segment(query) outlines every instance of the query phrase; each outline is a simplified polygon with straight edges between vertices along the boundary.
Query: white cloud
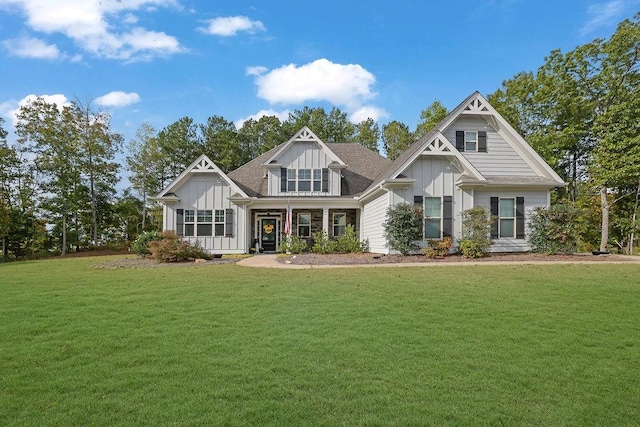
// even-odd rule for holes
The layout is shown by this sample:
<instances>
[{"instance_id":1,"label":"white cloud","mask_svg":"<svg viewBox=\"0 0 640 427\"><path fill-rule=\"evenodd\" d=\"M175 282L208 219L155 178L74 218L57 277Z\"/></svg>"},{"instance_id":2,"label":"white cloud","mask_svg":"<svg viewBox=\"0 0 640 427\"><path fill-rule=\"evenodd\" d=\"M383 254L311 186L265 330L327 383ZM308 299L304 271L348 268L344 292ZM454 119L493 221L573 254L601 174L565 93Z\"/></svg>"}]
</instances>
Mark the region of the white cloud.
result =
<instances>
[{"instance_id":1,"label":"white cloud","mask_svg":"<svg viewBox=\"0 0 640 427\"><path fill-rule=\"evenodd\" d=\"M344 108L352 116L351 121L358 122L360 117L366 117L379 118L386 117L386 112L373 106L364 105L377 96L373 89L376 80L374 75L358 64L337 64L323 58L301 66L291 64L269 71L263 67L253 67L247 68L247 75L255 75L255 82L258 88L257 95L272 104L290 104L297 105L313 101L327 102L333 105Z\"/></svg>"},{"instance_id":2,"label":"white cloud","mask_svg":"<svg viewBox=\"0 0 640 427\"><path fill-rule=\"evenodd\" d=\"M352 112L349 116L349 120L354 123L359 123L366 120L370 118L377 122L378 121L388 117L388 113L384 110L377 107L371 106L364 106Z\"/></svg>"},{"instance_id":3,"label":"white cloud","mask_svg":"<svg viewBox=\"0 0 640 427\"><path fill-rule=\"evenodd\" d=\"M592 32L601 27L604 27L616 24L624 14L629 5L625 0L612 0L600 3L596 3L589 5L587 11L588 21L583 26L580 31L580 34L584 36Z\"/></svg>"},{"instance_id":4,"label":"white cloud","mask_svg":"<svg viewBox=\"0 0 640 427\"><path fill-rule=\"evenodd\" d=\"M140 97L136 92L127 93L120 91L113 91L95 99L95 104L106 107L122 107L136 103L140 101Z\"/></svg>"},{"instance_id":5,"label":"white cloud","mask_svg":"<svg viewBox=\"0 0 640 427\"><path fill-rule=\"evenodd\" d=\"M23 38L6 40L1 43L8 52L15 56L26 58L47 59L56 59L60 57L60 52L56 45L51 45L40 39L25 37Z\"/></svg>"},{"instance_id":6,"label":"white cloud","mask_svg":"<svg viewBox=\"0 0 640 427\"><path fill-rule=\"evenodd\" d=\"M277 111L269 109L270 110L261 110L254 114L238 120L234 121L234 123L237 129L241 128L245 121L252 119L257 121L261 118L265 116L273 116L277 117L280 121L284 121L289 118L290 110Z\"/></svg>"},{"instance_id":7,"label":"white cloud","mask_svg":"<svg viewBox=\"0 0 640 427\"><path fill-rule=\"evenodd\" d=\"M122 25L132 24L135 20L129 11L149 11L156 7L179 6L175 0L0 0L0 5L14 6L26 15L26 25L32 30L46 35L60 33L71 39L82 49L97 56L106 58L132 60L175 54L185 50L174 37L161 32L138 28L124 32ZM142 37L141 42L136 39Z\"/></svg>"},{"instance_id":8,"label":"white cloud","mask_svg":"<svg viewBox=\"0 0 640 427\"><path fill-rule=\"evenodd\" d=\"M361 105L362 101L369 100L377 95L370 89L375 82L375 76L359 65L355 64L336 64L326 59L321 59L298 67L293 63L261 74L256 77L256 83L258 87L258 96L273 104L281 103L286 104L297 104L312 100L329 102L333 104L346 106Z\"/></svg>"},{"instance_id":9,"label":"white cloud","mask_svg":"<svg viewBox=\"0 0 640 427\"><path fill-rule=\"evenodd\" d=\"M225 37L234 36L241 32L246 32L253 34L266 30L266 29L262 22L252 20L245 16L235 16L231 17L221 17L203 21L208 24L206 28L202 27L198 28L202 31L208 34Z\"/></svg>"}]
</instances>

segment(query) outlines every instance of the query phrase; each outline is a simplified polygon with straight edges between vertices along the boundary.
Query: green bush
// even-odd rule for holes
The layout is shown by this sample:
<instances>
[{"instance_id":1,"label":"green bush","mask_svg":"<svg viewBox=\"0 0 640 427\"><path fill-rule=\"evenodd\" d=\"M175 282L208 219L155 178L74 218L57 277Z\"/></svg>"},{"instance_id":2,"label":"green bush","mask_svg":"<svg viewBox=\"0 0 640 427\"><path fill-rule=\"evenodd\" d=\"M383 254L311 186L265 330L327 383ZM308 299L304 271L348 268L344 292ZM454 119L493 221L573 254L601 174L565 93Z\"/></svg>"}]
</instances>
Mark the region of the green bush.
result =
<instances>
[{"instance_id":1,"label":"green bush","mask_svg":"<svg viewBox=\"0 0 640 427\"><path fill-rule=\"evenodd\" d=\"M556 204L548 208L538 207L530 219L528 224L530 229L530 233L528 238L532 251L539 253L555 254L557 253L568 254L576 252L578 247L579 233L578 227L580 210L571 205L563 204Z\"/></svg>"},{"instance_id":2,"label":"green bush","mask_svg":"<svg viewBox=\"0 0 640 427\"><path fill-rule=\"evenodd\" d=\"M403 255L409 255L410 253L419 249L417 242L422 239L423 229L423 217L421 211L416 208L413 204L403 203L391 207L387 211L386 220L383 225L385 232L385 237L387 240L387 246L393 250L399 251Z\"/></svg>"},{"instance_id":3,"label":"green bush","mask_svg":"<svg viewBox=\"0 0 640 427\"><path fill-rule=\"evenodd\" d=\"M352 253L363 252L366 243L359 241L355 228L351 225L347 225L345 229L345 233L341 235L334 241L332 253Z\"/></svg>"},{"instance_id":4,"label":"green bush","mask_svg":"<svg viewBox=\"0 0 640 427\"><path fill-rule=\"evenodd\" d=\"M306 240L300 237L296 236L290 236L282 241L280 250L285 253L299 254L303 252L307 248L307 244Z\"/></svg>"},{"instance_id":5,"label":"green bush","mask_svg":"<svg viewBox=\"0 0 640 427\"><path fill-rule=\"evenodd\" d=\"M491 241L490 236L492 220L491 216L482 206L477 206L463 212L462 227L462 238L459 243L459 249L463 256L470 258L477 258L483 256L489 249L493 242Z\"/></svg>"},{"instance_id":6,"label":"green bush","mask_svg":"<svg viewBox=\"0 0 640 427\"><path fill-rule=\"evenodd\" d=\"M204 252L198 243L191 245L183 240L173 232L168 231L161 234L162 239L158 241L150 241L148 245L152 258L159 262L178 262L193 259L203 258L204 259L211 259L210 255Z\"/></svg>"},{"instance_id":7,"label":"green bush","mask_svg":"<svg viewBox=\"0 0 640 427\"><path fill-rule=\"evenodd\" d=\"M152 241L160 241L162 238L159 232L154 230L142 233L130 246L130 250L140 256L145 257L150 254L149 247L149 243Z\"/></svg>"},{"instance_id":8,"label":"green bush","mask_svg":"<svg viewBox=\"0 0 640 427\"><path fill-rule=\"evenodd\" d=\"M324 230L319 230L319 231L312 233L313 241L313 245L310 252L321 254L328 254L329 252L330 241L327 234Z\"/></svg>"}]
</instances>

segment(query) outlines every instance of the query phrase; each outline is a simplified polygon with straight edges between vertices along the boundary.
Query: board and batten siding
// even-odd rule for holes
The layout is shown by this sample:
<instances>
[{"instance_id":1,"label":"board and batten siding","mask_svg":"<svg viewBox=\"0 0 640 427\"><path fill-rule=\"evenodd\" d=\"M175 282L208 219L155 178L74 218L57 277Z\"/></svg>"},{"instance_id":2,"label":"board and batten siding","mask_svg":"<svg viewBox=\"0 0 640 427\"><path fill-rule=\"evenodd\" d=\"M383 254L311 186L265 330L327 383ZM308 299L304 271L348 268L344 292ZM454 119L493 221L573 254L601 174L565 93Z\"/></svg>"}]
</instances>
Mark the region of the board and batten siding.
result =
<instances>
[{"instance_id":1,"label":"board and batten siding","mask_svg":"<svg viewBox=\"0 0 640 427\"><path fill-rule=\"evenodd\" d=\"M297 141L290 145L286 151L281 154L277 161L282 168L293 169L322 169L328 167L332 160L322 148L314 142ZM329 192L281 192L281 182L280 169L269 169L268 175L269 195L274 196L300 195L311 196L340 196L340 170L333 170L329 169L329 175L328 180L329 188Z\"/></svg>"},{"instance_id":2,"label":"board and batten siding","mask_svg":"<svg viewBox=\"0 0 640 427\"><path fill-rule=\"evenodd\" d=\"M531 248L528 242L529 230L528 222L531 215L537 207L548 207L550 194L547 190L524 190L520 191L495 189L490 191L484 190L476 190L474 194L474 205L483 207L489 213L491 209L490 204L491 197L508 198L524 197L525 217L525 239L503 238L493 239L494 242L490 249L490 252L522 252L529 251Z\"/></svg>"},{"instance_id":3,"label":"board and batten siding","mask_svg":"<svg viewBox=\"0 0 640 427\"><path fill-rule=\"evenodd\" d=\"M360 236L362 240L368 240L370 252L389 254L389 249L386 245L386 239L384 236L384 229L383 224L386 219L386 213L389 206L389 193L385 193L365 204L362 209L360 225L361 224Z\"/></svg>"},{"instance_id":4,"label":"board and batten siding","mask_svg":"<svg viewBox=\"0 0 640 427\"><path fill-rule=\"evenodd\" d=\"M204 250L210 253L246 253L246 216L244 206L232 205L228 199L231 194L229 185L218 176L204 176L200 174L192 177L174 193L180 198L180 203L166 206L166 216L165 229L175 231L177 219L176 214L177 209L209 210L224 209L233 209L233 237L219 236L184 236L184 240L194 245L197 240ZM215 212L212 213L215 218Z\"/></svg>"},{"instance_id":5,"label":"board and batten siding","mask_svg":"<svg viewBox=\"0 0 640 427\"><path fill-rule=\"evenodd\" d=\"M538 175L503 138L500 134L493 129L483 118L463 115L455 120L445 131L444 135L451 143L455 145L456 137L456 131L486 131L487 135L487 152L472 152L462 151L463 156L485 177L498 176L525 176L536 177Z\"/></svg>"}]
</instances>

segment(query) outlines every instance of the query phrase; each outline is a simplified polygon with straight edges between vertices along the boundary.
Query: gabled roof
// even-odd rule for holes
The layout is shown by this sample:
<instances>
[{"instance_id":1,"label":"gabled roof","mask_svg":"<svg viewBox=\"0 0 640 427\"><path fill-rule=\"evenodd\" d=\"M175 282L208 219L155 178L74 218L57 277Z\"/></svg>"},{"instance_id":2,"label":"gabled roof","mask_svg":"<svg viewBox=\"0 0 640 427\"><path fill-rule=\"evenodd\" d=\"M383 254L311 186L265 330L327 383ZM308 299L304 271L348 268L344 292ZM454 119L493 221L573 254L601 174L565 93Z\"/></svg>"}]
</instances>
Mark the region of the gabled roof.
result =
<instances>
[{"instance_id":1,"label":"gabled roof","mask_svg":"<svg viewBox=\"0 0 640 427\"><path fill-rule=\"evenodd\" d=\"M456 166L462 169L463 180L481 185L486 184L493 184L494 178L488 179L481 174L455 147L442 133L461 115L470 114L483 116L494 126L501 127L506 130L511 140L511 145L517 145L515 149L532 168L536 172L540 174L539 179L535 180L538 185L559 186L566 185L563 181L549 166L487 101L477 90L470 95L440 121L431 131L415 142L390 164L378 174L367 189L361 194L364 196L370 193L386 180L397 178L416 158L423 154L440 155L448 155ZM518 177L511 177L511 182L516 183L524 182ZM503 180L502 184L506 186L507 182Z\"/></svg>"},{"instance_id":2,"label":"gabled roof","mask_svg":"<svg viewBox=\"0 0 640 427\"><path fill-rule=\"evenodd\" d=\"M156 196L151 198L157 201L163 202L174 202L180 200L176 197L175 193L192 175L201 173L216 174L230 186L232 195L246 198L249 196L213 162L206 155L202 154L188 167Z\"/></svg>"},{"instance_id":3,"label":"gabled roof","mask_svg":"<svg viewBox=\"0 0 640 427\"><path fill-rule=\"evenodd\" d=\"M278 147L266 160L263 164L277 163L277 159L293 144L297 142L313 142L319 145L319 146L335 164L344 166L346 164L323 142L306 126L304 126L286 142Z\"/></svg>"}]
</instances>

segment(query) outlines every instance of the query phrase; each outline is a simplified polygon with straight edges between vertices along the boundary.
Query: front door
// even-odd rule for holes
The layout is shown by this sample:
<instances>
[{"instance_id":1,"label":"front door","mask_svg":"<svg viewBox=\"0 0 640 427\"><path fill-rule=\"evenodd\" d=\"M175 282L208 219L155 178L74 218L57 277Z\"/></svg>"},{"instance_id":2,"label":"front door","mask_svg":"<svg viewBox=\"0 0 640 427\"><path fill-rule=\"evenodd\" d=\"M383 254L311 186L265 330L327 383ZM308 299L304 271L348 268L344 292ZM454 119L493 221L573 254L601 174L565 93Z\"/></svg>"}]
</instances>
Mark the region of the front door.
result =
<instances>
[{"instance_id":1,"label":"front door","mask_svg":"<svg viewBox=\"0 0 640 427\"><path fill-rule=\"evenodd\" d=\"M277 234L277 222L276 218L260 218L260 231L261 239L260 246L266 251L272 252L276 250L277 240L276 242Z\"/></svg>"}]
</instances>

